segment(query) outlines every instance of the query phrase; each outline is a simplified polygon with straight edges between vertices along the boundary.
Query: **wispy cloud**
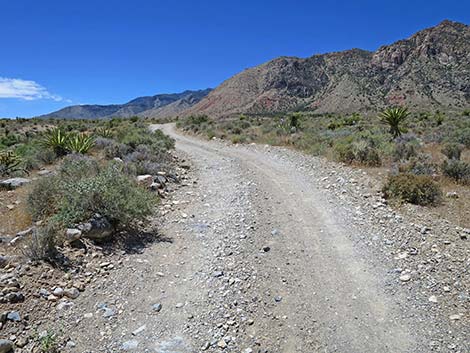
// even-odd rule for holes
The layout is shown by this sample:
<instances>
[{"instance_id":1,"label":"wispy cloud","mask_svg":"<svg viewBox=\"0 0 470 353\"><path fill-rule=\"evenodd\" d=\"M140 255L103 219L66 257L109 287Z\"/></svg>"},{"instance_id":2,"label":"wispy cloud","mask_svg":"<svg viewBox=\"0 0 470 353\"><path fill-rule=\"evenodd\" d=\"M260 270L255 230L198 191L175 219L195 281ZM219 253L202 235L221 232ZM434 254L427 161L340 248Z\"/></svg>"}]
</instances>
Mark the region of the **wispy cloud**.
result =
<instances>
[{"instance_id":1,"label":"wispy cloud","mask_svg":"<svg viewBox=\"0 0 470 353\"><path fill-rule=\"evenodd\" d=\"M50 99L56 101L65 101L62 97L55 94L50 93L47 89L36 82L31 80L27 80L11 78L6 78L0 77L0 98L14 98L26 100Z\"/></svg>"}]
</instances>

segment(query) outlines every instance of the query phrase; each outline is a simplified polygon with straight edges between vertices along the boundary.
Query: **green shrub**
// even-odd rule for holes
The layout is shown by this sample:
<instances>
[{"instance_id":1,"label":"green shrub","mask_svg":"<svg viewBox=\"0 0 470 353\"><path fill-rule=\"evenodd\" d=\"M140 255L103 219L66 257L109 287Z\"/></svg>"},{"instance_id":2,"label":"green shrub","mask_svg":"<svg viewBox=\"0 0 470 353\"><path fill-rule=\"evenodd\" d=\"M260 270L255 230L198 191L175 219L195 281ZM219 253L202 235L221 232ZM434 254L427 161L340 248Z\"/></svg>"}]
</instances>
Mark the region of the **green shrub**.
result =
<instances>
[{"instance_id":1,"label":"green shrub","mask_svg":"<svg viewBox=\"0 0 470 353\"><path fill-rule=\"evenodd\" d=\"M405 202L420 205L433 205L438 203L442 197L442 193L438 184L428 176L409 174L399 174L394 176L390 176L383 188L383 193L386 198L398 199Z\"/></svg>"},{"instance_id":2,"label":"green shrub","mask_svg":"<svg viewBox=\"0 0 470 353\"><path fill-rule=\"evenodd\" d=\"M456 160L460 160L461 154L464 148L464 146L460 144L456 143L447 143L442 146L441 151L448 159Z\"/></svg>"},{"instance_id":3,"label":"green shrub","mask_svg":"<svg viewBox=\"0 0 470 353\"><path fill-rule=\"evenodd\" d=\"M365 140L357 140L359 141L347 142L339 142L334 145L334 153L337 160L344 163L351 164L356 162L364 165L371 166L380 166L381 162L380 156L376 148L371 145L371 143Z\"/></svg>"},{"instance_id":4,"label":"green shrub","mask_svg":"<svg viewBox=\"0 0 470 353\"><path fill-rule=\"evenodd\" d=\"M437 165L432 161L431 155L422 153L418 153L415 157L410 158L410 159L407 163L400 165L400 171L404 173L408 173L418 175L426 175L431 176L437 173L438 169L439 169Z\"/></svg>"},{"instance_id":5,"label":"green shrub","mask_svg":"<svg viewBox=\"0 0 470 353\"><path fill-rule=\"evenodd\" d=\"M470 184L470 164L466 162L457 160L453 160L445 161L441 167L443 174L451 178L460 183L465 184Z\"/></svg>"},{"instance_id":6,"label":"green shrub","mask_svg":"<svg viewBox=\"0 0 470 353\"><path fill-rule=\"evenodd\" d=\"M67 227L89 220L94 214L98 213L106 218L116 226L126 227L142 220L147 216L151 214L156 201L155 196L139 186L125 174L117 164L112 164L101 169L94 165L95 161L84 159L71 159L66 161L56 176L40 179L34 184L31 192L28 197L28 207L34 219L42 219Z\"/></svg>"},{"instance_id":7,"label":"green shrub","mask_svg":"<svg viewBox=\"0 0 470 353\"><path fill-rule=\"evenodd\" d=\"M53 260L57 255L58 251L57 250L57 230L50 226L35 230L31 236L26 240L25 246L23 250L23 254L28 258L34 261L43 261L41 260L49 261Z\"/></svg>"}]
</instances>

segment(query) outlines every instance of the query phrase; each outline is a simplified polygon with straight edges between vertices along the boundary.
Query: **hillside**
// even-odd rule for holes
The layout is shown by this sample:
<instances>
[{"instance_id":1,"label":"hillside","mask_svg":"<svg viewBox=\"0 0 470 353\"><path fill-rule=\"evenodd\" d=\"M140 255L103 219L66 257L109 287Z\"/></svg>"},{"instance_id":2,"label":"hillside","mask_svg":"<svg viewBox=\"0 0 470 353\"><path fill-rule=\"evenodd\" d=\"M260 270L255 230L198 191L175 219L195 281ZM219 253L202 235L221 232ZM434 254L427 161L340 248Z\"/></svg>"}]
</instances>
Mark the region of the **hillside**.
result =
<instances>
[{"instance_id":1,"label":"hillside","mask_svg":"<svg viewBox=\"0 0 470 353\"><path fill-rule=\"evenodd\" d=\"M380 47L377 51L373 52L357 49L340 52L317 55L308 58L280 57L256 67L248 69L225 81L197 104L185 111L185 115L196 114L206 114L212 116L221 116L239 113L267 113L298 110L313 110L317 112L347 112L373 110L390 105L405 104L415 109L461 109L470 107L470 26L446 20L434 27L423 30L404 40Z\"/></svg>"},{"instance_id":2,"label":"hillside","mask_svg":"<svg viewBox=\"0 0 470 353\"><path fill-rule=\"evenodd\" d=\"M40 118L54 118L77 119L92 119L116 117L122 117L124 118L133 116L150 117L160 117L173 116L197 103L209 93L211 89L192 91L188 90L181 93L169 94L161 94L153 96L139 97L124 104L102 105L76 105L67 107L52 113L40 116Z\"/></svg>"}]
</instances>

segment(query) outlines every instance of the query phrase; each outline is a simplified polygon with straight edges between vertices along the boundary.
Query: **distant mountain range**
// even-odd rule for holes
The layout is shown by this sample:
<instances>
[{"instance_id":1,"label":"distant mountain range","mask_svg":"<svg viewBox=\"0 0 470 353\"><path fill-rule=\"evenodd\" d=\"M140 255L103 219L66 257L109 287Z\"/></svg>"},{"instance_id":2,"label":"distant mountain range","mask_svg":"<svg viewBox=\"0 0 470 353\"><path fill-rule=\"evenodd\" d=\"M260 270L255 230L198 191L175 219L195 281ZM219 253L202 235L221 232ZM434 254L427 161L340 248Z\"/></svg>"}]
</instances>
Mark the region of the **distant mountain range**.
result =
<instances>
[{"instance_id":1,"label":"distant mountain range","mask_svg":"<svg viewBox=\"0 0 470 353\"><path fill-rule=\"evenodd\" d=\"M211 89L191 91L188 90L181 93L167 94L161 94L153 96L139 97L124 104L102 105L75 105L67 107L52 113L40 116L39 118L53 118L76 119L93 119L117 117L121 117L126 118L134 116L145 117L162 117L175 116L197 103L209 93Z\"/></svg>"},{"instance_id":2,"label":"distant mountain range","mask_svg":"<svg viewBox=\"0 0 470 353\"><path fill-rule=\"evenodd\" d=\"M322 113L330 112L343 113L362 111L376 111L386 106L405 105L416 110L461 110L470 108L470 26L446 20L436 26L418 32L407 39L383 46L374 52L358 49L315 55L309 58L281 57L242 72L225 81L214 90L188 91L181 93L138 98L125 104L104 106L91 105L71 106L43 117L79 118L128 117L133 115L155 117L198 115L204 114L214 117L221 117L244 113L262 114L306 110Z\"/></svg>"},{"instance_id":3,"label":"distant mountain range","mask_svg":"<svg viewBox=\"0 0 470 353\"><path fill-rule=\"evenodd\" d=\"M216 117L244 113L268 113L298 110L309 110L321 113L328 112L338 112L345 113L380 109L386 106L403 104L417 110L448 109L458 110L470 107L470 26L446 20L434 27L420 31L409 38L384 46L373 52L357 49L318 55L307 58L281 57L256 67L248 69L225 81L197 104L185 111L185 115L194 114L205 114Z\"/></svg>"}]
</instances>

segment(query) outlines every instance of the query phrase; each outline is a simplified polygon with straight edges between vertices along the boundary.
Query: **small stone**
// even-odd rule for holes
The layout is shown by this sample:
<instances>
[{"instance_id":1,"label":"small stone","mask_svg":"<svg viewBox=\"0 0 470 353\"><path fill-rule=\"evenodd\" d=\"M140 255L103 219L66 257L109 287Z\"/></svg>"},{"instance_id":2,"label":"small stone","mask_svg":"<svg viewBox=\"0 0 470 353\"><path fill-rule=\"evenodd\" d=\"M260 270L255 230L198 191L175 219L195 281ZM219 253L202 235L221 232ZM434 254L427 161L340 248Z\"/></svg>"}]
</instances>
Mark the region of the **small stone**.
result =
<instances>
[{"instance_id":1,"label":"small stone","mask_svg":"<svg viewBox=\"0 0 470 353\"><path fill-rule=\"evenodd\" d=\"M64 295L64 291L63 288L59 287L57 287L53 290L52 294L56 297L62 297Z\"/></svg>"},{"instance_id":2,"label":"small stone","mask_svg":"<svg viewBox=\"0 0 470 353\"><path fill-rule=\"evenodd\" d=\"M273 298L275 299L274 300L277 302L281 302L282 300L282 296L277 296Z\"/></svg>"},{"instance_id":3,"label":"small stone","mask_svg":"<svg viewBox=\"0 0 470 353\"><path fill-rule=\"evenodd\" d=\"M58 311L67 310L68 310L73 307L74 304L71 302L65 301L63 301L59 303L56 308L57 308Z\"/></svg>"},{"instance_id":4,"label":"small stone","mask_svg":"<svg viewBox=\"0 0 470 353\"><path fill-rule=\"evenodd\" d=\"M21 348L25 347L28 343L29 342L29 338L27 337L19 337L15 342L16 347Z\"/></svg>"},{"instance_id":5,"label":"small stone","mask_svg":"<svg viewBox=\"0 0 470 353\"><path fill-rule=\"evenodd\" d=\"M437 297L434 295L433 295L429 297L428 301L433 303L437 303L438 301Z\"/></svg>"},{"instance_id":6,"label":"small stone","mask_svg":"<svg viewBox=\"0 0 470 353\"><path fill-rule=\"evenodd\" d=\"M84 313L84 318L89 319L93 317L93 314L91 313L86 313L85 315Z\"/></svg>"},{"instance_id":7,"label":"small stone","mask_svg":"<svg viewBox=\"0 0 470 353\"><path fill-rule=\"evenodd\" d=\"M64 295L69 298L72 299L77 299L80 294L79 290L77 288L73 287L72 288L68 288L64 290Z\"/></svg>"},{"instance_id":8,"label":"small stone","mask_svg":"<svg viewBox=\"0 0 470 353\"><path fill-rule=\"evenodd\" d=\"M247 348L243 350L243 353L253 353L253 350L251 348Z\"/></svg>"},{"instance_id":9,"label":"small stone","mask_svg":"<svg viewBox=\"0 0 470 353\"><path fill-rule=\"evenodd\" d=\"M146 325L143 325L141 326L132 332L132 335L136 336L137 335L142 332L146 329Z\"/></svg>"},{"instance_id":10,"label":"small stone","mask_svg":"<svg viewBox=\"0 0 470 353\"><path fill-rule=\"evenodd\" d=\"M114 310L107 307L104 307L103 309L104 311L103 316L104 318L108 318L113 316L115 315L115 311Z\"/></svg>"},{"instance_id":11,"label":"small stone","mask_svg":"<svg viewBox=\"0 0 470 353\"><path fill-rule=\"evenodd\" d=\"M66 344L66 348L69 349L76 347L76 345L74 341L69 340Z\"/></svg>"},{"instance_id":12,"label":"small stone","mask_svg":"<svg viewBox=\"0 0 470 353\"><path fill-rule=\"evenodd\" d=\"M178 308L182 308L184 305L184 303L177 303L175 307Z\"/></svg>"},{"instance_id":13,"label":"small stone","mask_svg":"<svg viewBox=\"0 0 470 353\"><path fill-rule=\"evenodd\" d=\"M268 246L264 246L263 249L264 252L268 252L272 249Z\"/></svg>"},{"instance_id":14,"label":"small stone","mask_svg":"<svg viewBox=\"0 0 470 353\"><path fill-rule=\"evenodd\" d=\"M137 340L130 340L125 342L124 342L121 347L123 351L128 351L136 349L138 347L139 343Z\"/></svg>"},{"instance_id":15,"label":"small stone","mask_svg":"<svg viewBox=\"0 0 470 353\"><path fill-rule=\"evenodd\" d=\"M279 230L277 229L275 229L271 231L271 235L274 236L280 235L279 234Z\"/></svg>"},{"instance_id":16,"label":"small stone","mask_svg":"<svg viewBox=\"0 0 470 353\"><path fill-rule=\"evenodd\" d=\"M70 243L72 242L80 239L82 234L82 231L78 229L72 228L70 228L66 230L66 241Z\"/></svg>"},{"instance_id":17,"label":"small stone","mask_svg":"<svg viewBox=\"0 0 470 353\"><path fill-rule=\"evenodd\" d=\"M224 276L223 275L223 271L216 271L211 275L216 278Z\"/></svg>"},{"instance_id":18,"label":"small stone","mask_svg":"<svg viewBox=\"0 0 470 353\"><path fill-rule=\"evenodd\" d=\"M219 340L217 343L217 346L220 348L225 349L227 346L227 342L226 344L225 340L221 339L223 340Z\"/></svg>"},{"instance_id":19,"label":"small stone","mask_svg":"<svg viewBox=\"0 0 470 353\"><path fill-rule=\"evenodd\" d=\"M400 281L405 282L406 282L410 281L411 277L409 274L404 274L399 277Z\"/></svg>"},{"instance_id":20,"label":"small stone","mask_svg":"<svg viewBox=\"0 0 470 353\"><path fill-rule=\"evenodd\" d=\"M153 304L152 307L154 311L159 312L162 310L162 304L160 303L155 303L157 304Z\"/></svg>"},{"instance_id":21,"label":"small stone","mask_svg":"<svg viewBox=\"0 0 470 353\"><path fill-rule=\"evenodd\" d=\"M457 321L455 320L460 320L461 316L460 314L454 314L449 316L450 320Z\"/></svg>"},{"instance_id":22,"label":"small stone","mask_svg":"<svg viewBox=\"0 0 470 353\"><path fill-rule=\"evenodd\" d=\"M18 322L21 321L21 317L19 313L20 312L14 311L7 313L7 320Z\"/></svg>"}]
</instances>

